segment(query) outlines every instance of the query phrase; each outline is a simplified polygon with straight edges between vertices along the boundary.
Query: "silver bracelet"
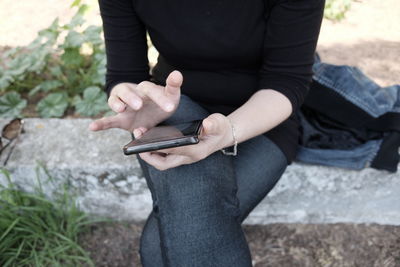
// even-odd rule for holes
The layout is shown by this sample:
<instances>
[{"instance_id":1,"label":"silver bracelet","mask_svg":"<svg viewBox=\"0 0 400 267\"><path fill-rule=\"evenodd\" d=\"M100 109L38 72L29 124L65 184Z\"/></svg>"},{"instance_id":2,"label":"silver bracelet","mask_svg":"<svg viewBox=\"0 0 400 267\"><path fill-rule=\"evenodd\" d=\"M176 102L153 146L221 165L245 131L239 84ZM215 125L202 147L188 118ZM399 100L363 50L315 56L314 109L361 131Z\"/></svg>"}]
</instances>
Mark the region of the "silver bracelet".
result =
<instances>
[{"instance_id":1,"label":"silver bracelet","mask_svg":"<svg viewBox=\"0 0 400 267\"><path fill-rule=\"evenodd\" d=\"M231 125L232 133L234 141L233 150L234 151L227 151L227 148L225 148L221 149L221 152L225 155L236 156L237 154L237 144L238 144L237 140L234 126L232 122L228 119Z\"/></svg>"}]
</instances>

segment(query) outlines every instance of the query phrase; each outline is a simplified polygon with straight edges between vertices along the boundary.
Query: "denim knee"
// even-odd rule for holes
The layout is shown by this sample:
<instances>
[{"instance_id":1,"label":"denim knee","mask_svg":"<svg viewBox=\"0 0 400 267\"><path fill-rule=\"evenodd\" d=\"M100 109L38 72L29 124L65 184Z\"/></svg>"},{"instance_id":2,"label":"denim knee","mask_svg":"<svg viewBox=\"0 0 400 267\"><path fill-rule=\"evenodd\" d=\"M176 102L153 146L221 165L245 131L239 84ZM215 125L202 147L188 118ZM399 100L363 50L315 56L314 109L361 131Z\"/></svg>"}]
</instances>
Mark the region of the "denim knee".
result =
<instances>
[{"instance_id":1,"label":"denim knee","mask_svg":"<svg viewBox=\"0 0 400 267\"><path fill-rule=\"evenodd\" d=\"M251 266L251 259L250 252L240 225L239 216L240 216L239 203L237 196L237 186L232 157L224 155L219 151L198 162L161 171L142 161L146 171L146 178L153 197L153 213L156 220L159 232L161 257L163 264L158 266ZM153 232L154 231L143 233L141 253L144 263L150 259L150 263L144 266L154 266L151 261L156 249Z\"/></svg>"},{"instance_id":2,"label":"denim knee","mask_svg":"<svg viewBox=\"0 0 400 267\"><path fill-rule=\"evenodd\" d=\"M159 231L156 218L155 219L153 211L149 216L145 225L143 229L140 241L139 253L141 258L141 262L144 267L162 267L163 265L162 253L160 240Z\"/></svg>"},{"instance_id":3,"label":"denim knee","mask_svg":"<svg viewBox=\"0 0 400 267\"><path fill-rule=\"evenodd\" d=\"M203 160L187 165L183 165L163 171L160 171L151 166L148 167L150 182L154 192L153 193L154 211L157 216L161 209L168 213L168 216L176 216L180 217L180 213L191 214L212 213L218 211L219 213L237 217L239 214L239 203L236 195L237 191L237 187L233 165L231 158L219 152L215 152Z\"/></svg>"}]
</instances>

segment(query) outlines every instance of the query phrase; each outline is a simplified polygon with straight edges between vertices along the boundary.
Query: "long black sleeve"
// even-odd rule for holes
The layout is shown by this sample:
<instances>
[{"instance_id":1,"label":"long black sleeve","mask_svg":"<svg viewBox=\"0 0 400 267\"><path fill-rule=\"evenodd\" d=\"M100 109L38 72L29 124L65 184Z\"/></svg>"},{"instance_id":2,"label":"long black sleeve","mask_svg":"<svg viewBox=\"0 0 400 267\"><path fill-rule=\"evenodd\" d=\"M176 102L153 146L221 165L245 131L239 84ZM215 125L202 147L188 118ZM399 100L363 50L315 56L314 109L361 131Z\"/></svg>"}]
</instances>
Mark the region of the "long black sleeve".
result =
<instances>
[{"instance_id":1,"label":"long black sleeve","mask_svg":"<svg viewBox=\"0 0 400 267\"><path fill-rule=\"evenodd\" d=\"M324 9L324 0L277 0L273 1L266 1L270 11L268 13L265 36L262 67L260 69L259 89L273 89L282 93L289 99L293 107L293 113L297 110L304 101L312 76L312 67Z\"/></svg>"},{"instance_id":2,"label":"long black sleeve","mask_svg":"<svg viewBox=\"0 0 400 267\"><path fill-rule=\"evenodd\" d=\"M100 12L102 18L103 24L105 42L107 59L107 69L105 90L108 96L113 87L117 84L123 82L127 82L138 83L149 78L149 67L147 55L147 47L146 30L143 24L138 18L133 7L133 0L99 0Z\"/></svg>"}]
</instances>

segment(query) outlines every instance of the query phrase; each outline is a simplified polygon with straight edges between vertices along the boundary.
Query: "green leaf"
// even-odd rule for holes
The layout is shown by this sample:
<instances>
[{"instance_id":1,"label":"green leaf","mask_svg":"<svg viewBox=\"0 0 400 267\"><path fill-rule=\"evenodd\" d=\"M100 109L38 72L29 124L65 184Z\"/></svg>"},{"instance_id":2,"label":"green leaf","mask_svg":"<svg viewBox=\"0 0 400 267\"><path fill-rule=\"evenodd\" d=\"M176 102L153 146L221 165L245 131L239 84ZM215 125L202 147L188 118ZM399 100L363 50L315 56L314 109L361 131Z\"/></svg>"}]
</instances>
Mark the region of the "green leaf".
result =
<instances>
[{"instance_id":1,"label":"green leaf","mask_svg":"<svg viewBox=\"0 0 400 267\"><path fill-rule=\"evenodd\" d=\"M103 44L104 41L101 39L101 35L102 29L100 26L90 25L90 26L86 28L83 32L83 36L85 37L86 42L88 42L94 45L99 45Z\"/></svg>"},{"instance_id":2,"label":"green leaf","mask_svg":"<svg viewBox=\"0 0 400 267\"><path fill-rule=\"evenodd\" d=\"M30 97L34 95L41 90L41 84L40 84L36 86L31 90L30 91L28 94L29 98Z\"/></svg>"},{"instance_id":3,"label":"green leaf","mask_svg":"<svg viewBox=\"0 0 400 267\"><path fill-rule=\"evenodd\" d=\"M56 80L48 80L50 81L46 81L41 84L41 86L42 90L47 92L51 90L55 89L63 85L62 84L60 81Z\"/></svg>"},{"instance_id":4,"label":"green leaf","mask_svg":"<svg viewBox=\"0 0 400 267\"><path fill-rule=\"evenodd\" d=\"M59 77L63 75L63 73L61 67L58 65L55 66L50 68L50 73L54 76Z\"/></svg>"},{"instance_id":5,"label":"green leaf","mask_svg":"<svg viewBox=\"0 0 400 267\"><path fill-rule=\"evenodd\" d=\"M352 0L328 0L325 2L324 17L331 20L338 21L342 20L345 16L345 14L350 8Z\"/></svg>"},{"instance_id":6,"label":"green leaf","mask_svg":"<svg viewBox=\"0 0 400 267\"><path fill-rule=\"evenodd\" d=\"M69 67L75 67L80 66L83 62L83 58L81 54L80 53L79 48L66 48L61 58L64 64Z\"/></svg>"},{"instance_id":7,"label":"green leaf","mask_svg":"<svg viewBox=\"0 0 400 267\"><path fill-rule=\"evenodd\" d=\"M51 93L39 102L36 109L39 113L41 117L47 118L52 117L62 117L65 111L68 106L68 98L66 94L64 93Z\"/></svg>"},{"instance_id":8,"label":"green leaf","mask_svg":"<svg viewBox=\"0 0 400 267\"><path fill-rule=\"evenodd\" d=\"M84 37L82 34L72 30L72 31L69 32L65 39L63 46L65 48L80 48L83 43L84 43Z\"/></svg>"},{"instance_id":9,"label":"green leaf","mask_svg":"<svg viewBox=\"0 0 400 267\"><path fill-rule=\"evenodd\" d=\"M56 80L49 80L43 82L34 88L29 92L29 96L33 96L35 94L39 91L49 92L50 91L59 87L63 85L60 81Z\"/></svg>"},{"instance_id":10,"label":"green leaf","mask_svg":"<svg viewBox=\"0 0 400 267\"><path fill-rule=\"evenodd\" d=\"M63 28L69 29L73 29L78 26L81 26L85 21L85 20L82 14L78 13L75 15L74 15L69 24L65 25L65 27Z\"/></svg>"},{"instance_id":11,"label":"green leaf","mask_svg":"<svg viewBox=\"0 0 400 267\"><path fill-rule=\"evenodd\" d=\"M71 5L70 7L79 6L81 4L81 0L75 0Z\"/></svg>"},{"instance_id":12,"label":"green leaf","mask_svg":"<svg viewBox=\"0 0 400 267\"><path fill-rule=\"evenodd\" d=\"M0 98L0 116L3 117L21 117L21 111L27 106L27 102L25 99L21 99L21 98L20 94L14 91L7 93L1 97Z\"/></svg>"},{"instance_id":13,"label":"green leaf","mask_svg":"<svg viewBox=\"0 0 400 267\"><path fill-rule=\"evenodd\" d=\"M13 76L8 73L3 74L0 78L0 91L5 91L8 86L10 86L10 84L14 81Z\"/></svg>"},{"instance_id":14,"label":"green leaf","mask_svg":"<svg viewBox=\"0 0 400 267\"><path fill-rule=\"evenodd\" d=\"M83 98L74 98L74 105L77 112L85 116L95 116L101 112L109 110L107 103L106 94L98 86L92 86L85 89L83 94Z\"/></svg>"},{"instance_id":15,"label":"green leaf","mask_svg":"<svg viewBox=\"0 0 400 267\"><path fill-rule=\"evenodd\" d=\"M14 227L20 220L20 218L16 218L14 221L2 235L0 238L0 241L6 237L6 236Z\"/></svg>"},{"instance_id":16,"label":"green leaf","mask_svg":"<svg viewBox=\"0 0 400 267\"><path fill-rule=\"evenodd\" d=\"M2 57L5 58L14 57L21 49L21 47L13 47L9 49L4 52L3 51Z\"/></svg>"},{"instance_id":17,"label":"green leaf","mask_svg":"<svg viewBox=\"0 0 400 267\"><path fill-rule=\"evenodd\" d=\"M59 18L56 18L49 27L40 31L39 30L38 36L40 37L44 37L51 41L55 41L59 35L60 34L59 27Z\"/></svg>"},{"instance_id":18,"label":"green leaf","mask_svg":"<svg viewBox=\"0 0 400 267\"><path fill-rule=\"evenodd\" d=\"M75 95L72 99L72 105L74 106L79 102L81 101L81 97L79 95Z\"/></svg>"},{"instance_id":19,"label":"green leaf","mask_svg":"<svg viewBox=\"0 0 400 267\"><path fill-rule=\"evenodd\" d=\"M83 4L79 6L78 14L84 15L89 9L89 6L87 4Z\"/></svg>"}]
</instances>

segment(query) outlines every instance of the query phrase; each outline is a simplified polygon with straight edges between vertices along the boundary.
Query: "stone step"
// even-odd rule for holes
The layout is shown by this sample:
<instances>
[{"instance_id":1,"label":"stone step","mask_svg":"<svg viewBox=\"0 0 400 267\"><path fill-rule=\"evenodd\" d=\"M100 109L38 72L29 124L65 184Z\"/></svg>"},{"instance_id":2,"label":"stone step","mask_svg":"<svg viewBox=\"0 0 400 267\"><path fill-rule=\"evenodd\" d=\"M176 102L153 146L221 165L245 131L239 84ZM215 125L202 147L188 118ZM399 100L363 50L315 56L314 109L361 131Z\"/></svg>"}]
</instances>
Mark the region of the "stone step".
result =
<instances>
[{"instance_id":1,"label":"stone step","mask_svg":"<svg viewBox=\"0 0 400 267\"><path fill-rule=\"evenodd\" d=\"M76 191L78 201L82 209L92 214L105 215L118 220L144 221L151 209L151 197L137 160L135 156L125 156L122 151L122 146L132 139L127 131L116 129L98 132L92 132L87 129L91 119L49 119L27 118L25 122L25 132L21 136L7 164L7 169L11 171L13 181L25 190L31 191L37 183L37 177L41 177L44 190L50 196L58 191L59 185L67 183ZM343 222L400 225L400 175L368 168L360 171L349 170L331 167L295 163L289 166L275 187L246 220L246 224L289 223L330 223ZM39 166L44 165L53 179L45 182L46 176ZM0 173L0 184L6 184L5 176ZM10 120L0 119L0 127L4 125ZM7 153L6 149L0 159L4 160Z\"/></svg>"}]
</instances>

